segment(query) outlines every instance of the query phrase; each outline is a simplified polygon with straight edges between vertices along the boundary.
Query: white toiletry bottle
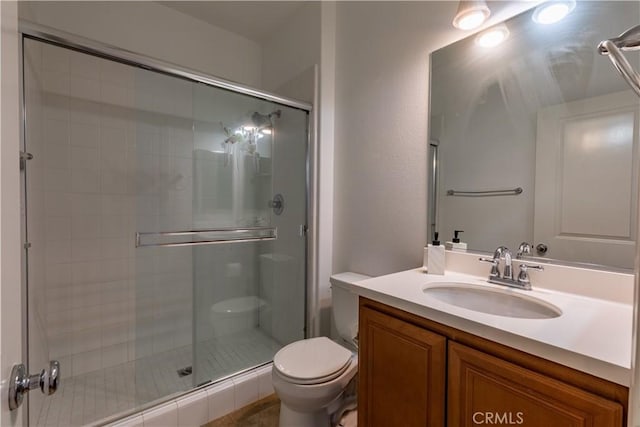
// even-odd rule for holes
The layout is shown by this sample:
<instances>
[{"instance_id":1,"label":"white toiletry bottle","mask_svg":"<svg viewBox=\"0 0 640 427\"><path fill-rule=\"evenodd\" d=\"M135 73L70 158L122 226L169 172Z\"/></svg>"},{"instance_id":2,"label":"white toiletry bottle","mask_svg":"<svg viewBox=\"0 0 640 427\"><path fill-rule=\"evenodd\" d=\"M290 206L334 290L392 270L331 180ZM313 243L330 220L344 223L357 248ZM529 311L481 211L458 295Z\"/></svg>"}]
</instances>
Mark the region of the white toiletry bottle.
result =
<instances>
[{"instance_id":1,"label":"white toiletry bottle","mask_svg":"<svg viewBox=\"0 0 640 427\"><path fill-rule=\"evenodd\" d=\"M462 230L454 230L454 236L452 240L453 241L449 241L445 242L445 248L448 250L459 250L466 251L467 247L467 243L463 242L460 241L459 234L465 232Z\"/></svg>"},{"instance_id":2,"label":"white toiletry bottle","mask_svg":"<svg viewBox=\"0 0 640 427\"><path fill-rule=\"evenodd\" d=\"M445 247L441 245L438 239L438 232L434 232L434 237L435 237L431 244L428 245L428 261L427 270L429 274L443 275L445 270Z\"/></svg>"},{"instance_id":3,"label":"white toiletry bottle","mask_svg":"<svg viewBox=\"0 0 640 427\"><path fill-rule=\"evenodd\" d=\"M427 246L426 245L423 249L423 271L428 272L428 259L429 247Z\"/></svg>"}]
</instances>

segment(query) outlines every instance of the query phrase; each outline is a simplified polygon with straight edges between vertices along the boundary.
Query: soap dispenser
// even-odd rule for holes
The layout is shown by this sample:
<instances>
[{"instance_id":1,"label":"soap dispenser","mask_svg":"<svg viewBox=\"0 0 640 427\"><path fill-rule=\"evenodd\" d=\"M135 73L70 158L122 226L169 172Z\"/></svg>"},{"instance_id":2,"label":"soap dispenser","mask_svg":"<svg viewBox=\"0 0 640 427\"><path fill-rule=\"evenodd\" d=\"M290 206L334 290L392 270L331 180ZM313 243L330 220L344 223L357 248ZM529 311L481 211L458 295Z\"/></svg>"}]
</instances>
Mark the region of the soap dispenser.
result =
<instances>
[{"instance_id":1,"label":"soap dispenser","mask_svg":"<svg viewBox=\"0 0 640 427\"><path fill-rule=\"evenodd\" d=\"M445 270L445 247L441 245L438 239L438 232L434 232L434 239L431 244L428 245L428 249L427 272L431 274L443 275Z\"/></svg>"},{"instance_id":2,"label":"soap dispenser","mask_svg":"<svg viewBox=\"0 0 640 427\"><path fill-rule=\"evenodd\" d=\"M459 237L459 233L463 233L465 231L461 230L454 230L454 236L452 240L453 241L449 241L445 242L445 248L448 250L461 250L466 251L467 247L467 243L461 241Z\"/></svg>"}]
</instances>

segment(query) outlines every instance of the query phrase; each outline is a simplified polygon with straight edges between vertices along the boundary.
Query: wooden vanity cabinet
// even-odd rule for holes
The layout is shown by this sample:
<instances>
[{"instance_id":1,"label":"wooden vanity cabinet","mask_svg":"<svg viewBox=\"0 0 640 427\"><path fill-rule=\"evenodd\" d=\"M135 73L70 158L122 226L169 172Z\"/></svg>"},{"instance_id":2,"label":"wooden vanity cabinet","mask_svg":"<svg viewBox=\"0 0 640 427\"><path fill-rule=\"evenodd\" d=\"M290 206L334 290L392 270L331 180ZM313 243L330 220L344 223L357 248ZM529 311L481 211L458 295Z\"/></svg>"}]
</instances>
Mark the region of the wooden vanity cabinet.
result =
<instances>
[{"instance_id":1,"label":"wooden vanity cabinet","mask_svg":"<svg viewBox=\"0 0 640 427\"><path fill-rule=\"evenodd\" d=\"M527 427L571 427L575 426L618 427L625 425L628 397L628 388L488 340L361 297L359 321L359 366L358 425L367 427L380 426L431 426L468 427L486 425L521 425Z\"/></svg>"},{"instance_id":2,"label":"wooden vanity cabinet","mask_svg":"<svg viewBox=\"0 0 640 427\"><path fill-rule=\"evenodd\" d=\"M373 427L383 427L398 426L406 427L423 426L437 426L444 427L445 407L445 386L446 338L440 335L401 320L364 307L360 312L359 353L359 380L358 425Z\"/></svg>"},{"instance_id":3,"label":"wooden vanity cabinet","mask_svg":"<svg viewBox=\"0 0 640 427\"><path fill-rule=\"evenodd\" d=\"M470 427L482 424L519 425L530 427L578 427L582 426L617 427L622 426L623 407L618 403L604 398L457 343L451 341L448 345L448 405L447 418L449 426Z\"/></svg>"}]
</instances>

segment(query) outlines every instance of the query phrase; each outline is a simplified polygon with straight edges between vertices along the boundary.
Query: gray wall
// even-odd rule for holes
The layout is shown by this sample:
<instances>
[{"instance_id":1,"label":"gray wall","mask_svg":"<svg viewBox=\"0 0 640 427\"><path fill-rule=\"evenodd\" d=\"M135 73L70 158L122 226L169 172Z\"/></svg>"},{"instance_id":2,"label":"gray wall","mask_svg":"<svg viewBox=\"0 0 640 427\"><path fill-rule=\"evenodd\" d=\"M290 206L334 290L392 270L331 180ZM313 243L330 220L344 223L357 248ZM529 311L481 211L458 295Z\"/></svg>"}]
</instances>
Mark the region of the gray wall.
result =
<instances>
[{"instance_id":1,"label":"gray wall","mask_svg":"<svg viewBox=\"0 0 640 427\"><path fill-rule=\"evenodd\" d=\"M416 267L422 264L422 250L427 238L427 157L429 78L429 53L469 34L455 29L451 24L458 2L345 2L338 4L336 47L336 99L334 231L333 272L349 270L372 275L379 275ZM489 2L493 12L491 22L496 22L532 6L526 2Z\"/></svg>"},{"instance_id":2,"label":"gray wall","mask_svg":"<svg viewBox=\"0 0 640 427\"><path fill-rule=\"evenodd\" d=\"M387 2L347 2L338 4L336 66L336 115L334 237L333 272L349 270L372 275L380 275L418 266L421 262L421 251L426 239L426 176L429 63L429 52L444 44L455 36L449 20L455 12L456 3L438 2L395 3Z\"/></svg>"}]
</instances>

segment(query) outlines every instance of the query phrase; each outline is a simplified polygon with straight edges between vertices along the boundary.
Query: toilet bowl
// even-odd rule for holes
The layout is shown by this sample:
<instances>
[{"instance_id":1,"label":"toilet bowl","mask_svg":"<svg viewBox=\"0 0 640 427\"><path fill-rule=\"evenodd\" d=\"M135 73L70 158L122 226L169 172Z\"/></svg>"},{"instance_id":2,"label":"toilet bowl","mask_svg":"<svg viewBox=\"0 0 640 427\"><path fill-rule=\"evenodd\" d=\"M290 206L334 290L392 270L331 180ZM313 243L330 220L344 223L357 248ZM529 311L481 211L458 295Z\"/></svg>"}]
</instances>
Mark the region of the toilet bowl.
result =
<instances>
[{"instance_id":1,"label":"toilet bowl","mask_svg":"<svg viewBox=\"0 0 640 427\"><path fill-rule=\"evenodd\" d=\"M370 277L354 273L341 273L331 277L332 289L332 312L337 330L340 336L340 343L335 342L326 337L311 338L294 342L282 348L274 357L272 373L273 387L281 402L279 427L324 427L336 425L345 409L354 409L356 400L354 383L356 378L358 363L357 347L356 343L358 311L358 297L344 288L345 284L366 279Z\"/></svg>"},{"instance_id":2,"label":"toilet bowl","mask_svg":"<svg viewBox=\"0 0 640 427\"><path fill-rule=\"evenodd\" d=\"M248 330L256 328L258 323L259 310L267 305L263 300L255 296L242 297L227 299L219 302L211 306L209 319L214 336L221 336L239 333Z\"/></svg>"}]
</instances>

